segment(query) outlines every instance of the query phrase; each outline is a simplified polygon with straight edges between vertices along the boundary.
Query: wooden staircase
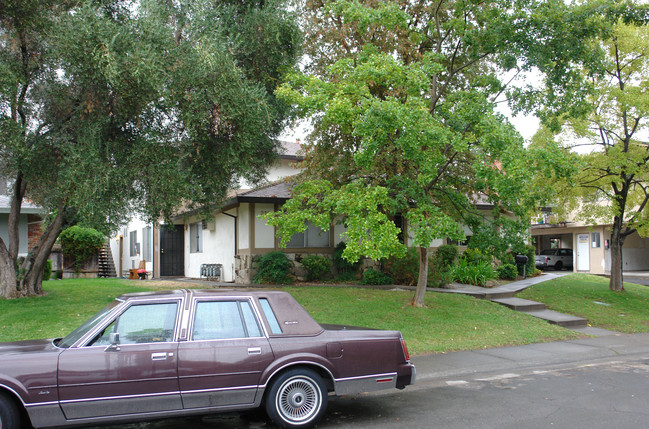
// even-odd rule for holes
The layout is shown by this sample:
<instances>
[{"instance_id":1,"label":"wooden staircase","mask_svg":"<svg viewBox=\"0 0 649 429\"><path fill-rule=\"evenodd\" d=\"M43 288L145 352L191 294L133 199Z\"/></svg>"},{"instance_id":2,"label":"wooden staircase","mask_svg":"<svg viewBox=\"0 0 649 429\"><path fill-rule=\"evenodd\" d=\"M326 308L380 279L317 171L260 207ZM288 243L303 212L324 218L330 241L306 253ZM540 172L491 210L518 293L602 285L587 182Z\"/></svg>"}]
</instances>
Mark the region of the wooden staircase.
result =
<instances>
[{"instance_id":1,"label":"wooden staircase","mask_svg":"<svg viewBox=\"0 0 649 429\"><path fill-rule=\"evenodd\" d=\"M98 255L98 277L117 277L113 258L109 243L105 243Z\"/></svg>"}]
</instances>

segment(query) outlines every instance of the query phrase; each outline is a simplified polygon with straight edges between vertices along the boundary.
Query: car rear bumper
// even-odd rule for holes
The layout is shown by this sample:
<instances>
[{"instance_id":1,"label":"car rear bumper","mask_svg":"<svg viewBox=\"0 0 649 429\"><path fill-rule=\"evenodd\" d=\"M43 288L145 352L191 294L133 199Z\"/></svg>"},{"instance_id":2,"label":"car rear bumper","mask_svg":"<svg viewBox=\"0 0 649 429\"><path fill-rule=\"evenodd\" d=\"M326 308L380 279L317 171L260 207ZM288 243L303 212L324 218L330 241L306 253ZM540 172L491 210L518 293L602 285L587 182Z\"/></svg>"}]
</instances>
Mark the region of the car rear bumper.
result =
<instances>
[{"instance_id":1,"label":"car rear bumper","mask_svg":"<svg viewBox=\"0 0 649 429\"><path fill-rule=\"evenodd\" d=\"M396 388L401 389L405 388L408 385L413 385L416 380L416 368L413 363L409 363L404 365L407 369L404 371L399 371L400 375L397 378Z\"/></svg>"}]
</instances>

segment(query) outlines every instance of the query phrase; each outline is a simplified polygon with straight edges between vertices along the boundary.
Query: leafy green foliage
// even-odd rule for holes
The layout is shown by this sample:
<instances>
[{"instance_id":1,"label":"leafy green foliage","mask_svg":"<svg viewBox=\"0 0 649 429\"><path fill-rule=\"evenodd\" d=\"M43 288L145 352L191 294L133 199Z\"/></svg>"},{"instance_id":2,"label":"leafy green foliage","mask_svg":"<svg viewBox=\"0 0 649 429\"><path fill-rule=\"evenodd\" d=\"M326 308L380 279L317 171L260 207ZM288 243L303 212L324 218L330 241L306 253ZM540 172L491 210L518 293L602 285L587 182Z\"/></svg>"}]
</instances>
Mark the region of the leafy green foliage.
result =
<instances>
[{"instance_id":1,"label":"leafy green foliage","mask_svg":"<svg viewBox=\"0 0 649 429\"><path fill-rule=\"evenodd\" d=\"M523 236L529 212L545 199L544 190L531 186L536 153L527 151L519 134L496 109L497 99L507 90L506 74L532 67L542 46L536 40L546 42L543 2L528 5L504 0L485 3L451 1L434 4L423 1L406 2L334 1L308 2L304 12L307 19L307 51L312 61L305 70L293 72L277 92L281 98L297 105L302 116L314 116L313 146L306 154L303 182L294 189L294 198L266 220L277 227L284 243L293 233L304 230L307 221L326 229L334 221L340 220L345 224L348 244L343 256L353 262L362 256L378 259L404 255L406 248L397 238L401 232L392 221L398 214L405 219L412 245L426 250L434 239L464 239L464 226L483 231L483 250L493 256L493 248L506 249ZM426 273L421 273L416 305L423 305ZM476 208L478 201L495 206L487 216Z\"/></svg>"},{"instance_id":2,"label":"leafy green foliage","mask_svg":"<svg viewBox=\"0 0 649 429\"><path fill-rule=\"evenodd\" d=\"M446 244L438 247L435 251L434 255L435 257L435 263L441 267L448 268L454 265L457 261L459 252L456 246L450 244Z\"/></svg>"},{"instance_id":3,"label":"leafy green foliage","mask_svg":"<svg viewBox=\"0 0 649 429\"><path fill-rule=\"evenodd\" d=\"M324 256L314 255L308 255L302 259L301 263L306 269L308 274L306 279L309 281L320 280L331 274L332 263L330 259Z\"/></svg>"},{"instance_id":4,"label":"leafy green foliage","mask_svg":"<svg viewBox=\"0 0 649 429\"><path fill-rule=\"evenodd\" d=\"M470 264L466 259L461 259L456 266L452 267L450 271L454 280L460 283L481 286L485 286L488 281L494 279L496 275L491 264L487 262L480 262L476 264Z\"/></svg>"},{"instance_id":5,"label":"leafy green foliage","mask_svg":"<svg viewBox=\"0 0 649 429\"><path fill-rule=\"evenodd\" d=\"M122 2L118 1L11 1L2 5L0 59L0 150L3 154L0 175L15 179L15 201L20 205L25 198L65 218L43 236L54 237L48 244L50 249L63 224L77 223L106 232L114 229L137 211L150 221L171 217L181 204L203 209L225 199L227 191L242 180L258 183L277 156L277 138L292 107L274 95L284 69L295 64L300 44L300 33L294 17L280 0L241 2L219 2L200 0ZM3 279L3 291L17 288Z\"/></svg>"},{"instance_id":6,"label":"leafy green foliage","mask_svg":"<svg viewBox=\"0 0 649 429\"><path fill-rule=\"evenodd\" d=\"M574 69L569 79L576 82L567 92L569 96L556 101L561 111L546 105L544 111L546 127L537 135L535 143L540 147L557 146L569 150L590 146L578 154L572 154L573 163L577 167L573 175L567 178L557 177L552 183L560 192L559 217L570 216L587 224L612 224L610 289L623 291L622 276L622 248L627 237L636 232L642 236L649 236L649 214L645 213L649 200L649 148L645 137L649 129L649 95L646 90L649 82L649 6L645 2L589 1L574 7L574 18L582 20L581 28L591 28L590 42L579 44L588 54L571 60ZM544 94L548 97L555 89L553 80L549 80ZM563 114L568 109L574 114Z\"/></svg>"},{"instance_id":7,"label":"leafy green foliage","mask_svg":"<svg viewBox=\"0 0 649 429\"><path fill-rule=\"evenodd\" d=\"M419 253L417 249L411 247L407 249L405 256L399 258L394 256L383 261L384 271L387 275L393 279L393 283L401 285L413 285L417 284L420 266L419 257ZM449 272L451 266L454 265L457 258L457 248L452 245L445 245L437 249L433 255L429 256L427 283L427 287L443 288L453 280Z\"/></svg>"},{"instance_id":8,"label":"leafy green foliage","mask_svg":"<svg viewBox=\"0 0 649 429\"><path fill-rule=\"evenodd\" d=\"M52 272L52 262L51 260L47 260L45 266L43 274L43 281L46 281L50 279Z\"/></svg>"},{"instance_id":9,"label":"leafy green foliage","mask_svg":"<svg viewBox=\"0 0 649 429\"><path fill-rule=\"evenodd\" d=\"M496 272L497 278L507 280L515 280L518 275L518 268L513 264L504 264L496 267Z\"/></svg>"},{"instance_id":10,"label":"leafy green foliage","mask_svg":"<svg viewBox=\"0 0 649 429\"><path fill-rule=\"evenodd\" d=\"M293 264L283 252L273 251L261 256L257 264L257 272L253 279L254 283L260 284L264 284L268 283L273 284L287 284L292 283L293 279L291 273L293 266Z\"/></svg>"},{"instance_id":11,"label":"leafy green foliage","mask_svg":"<svg viewBox=\"0 0 649 429\"><path fill-rule=\"evenodd\" d=\"M468 248L461 254L461 259L466 261L470 265L476 265L483 262L491 262L491 258L489 255L485 254L478 249L472 248Z\"/></svg>"},{"instance_id":12,"label":"leafy green foliage","mask_svg":"<svg viewBox=\"0 0 649 429\"><path fill-rule=\"evenodd\" d=\"M384 271L388 276L392 278L395 284L404 285L415 285L418 279L419 263L419 257L417 249L409 247L403 257L393 257L389 258L383 262Z\"/></svg>"},{"instance_id":13,"label":"leafy green foliage","mask_svg":"<svg viewBox=\"0 0 649 429\"><path fill-rule=\"evenodd\" d=\"M388 285L393 283L393 279L384 273L371 268L364 272L362 277L361 284L366 285Z\"/></svg>"},{"instance_id":14,"label":"leafy green foliage","mask_svg":"<svg viewBox=\"0 0 649 429\"><path fill-rule=\"evenodd\" d=\"M334 250L333 257L333 263L338 275L349 274L353 277L353 276L357 271L360 266L360 260L353 263L343 257L344 252L346 247L346 243L344 241L340 241L336 246Z\"/></svg>"},{"instance_id":15,"label":"leafy green foliage","mask_svg":"<svg viewBox=\"0 0 649 429\"><path fill-rule=\"evenodd\" d=\"M77 271L81 269L84 263L87 261L99 251L105 242L106 238L103 234L96 230L75 225L62 231L59 237L64 256L70 257L74 260Z\"/></svg>"}]
</instances>

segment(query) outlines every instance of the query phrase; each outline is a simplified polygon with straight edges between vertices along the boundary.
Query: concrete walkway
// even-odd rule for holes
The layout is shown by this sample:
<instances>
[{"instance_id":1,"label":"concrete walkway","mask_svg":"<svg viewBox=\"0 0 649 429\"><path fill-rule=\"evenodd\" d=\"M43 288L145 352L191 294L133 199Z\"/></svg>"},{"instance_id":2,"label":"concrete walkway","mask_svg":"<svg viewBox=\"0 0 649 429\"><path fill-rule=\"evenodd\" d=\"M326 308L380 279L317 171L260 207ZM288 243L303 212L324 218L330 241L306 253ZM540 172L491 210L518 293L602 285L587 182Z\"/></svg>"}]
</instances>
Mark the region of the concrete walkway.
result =
<instances>
[{"instance_id":1,"label":"concrete walkway","mask_svg":"<svg viewBox=\"0 0 649 429\"><path fill-rule=\"evenodd\" d=\"M504 285L492 288L485 288L469 285L453 284L451 289L428 289L440 293L457 293L471 296L482 299L487 299L516 311L523 312L557 325L576 330L589 335L598 336L613 335L615 332L597 328L588 327L586 318L561 313L546 309L545 304L538 302L514 297L515 294L531 286L542 282L552 280L572 273L570 272L556 272L554 273L544 273L543 275L509 283Z\"/></svg>"}]
</instances>

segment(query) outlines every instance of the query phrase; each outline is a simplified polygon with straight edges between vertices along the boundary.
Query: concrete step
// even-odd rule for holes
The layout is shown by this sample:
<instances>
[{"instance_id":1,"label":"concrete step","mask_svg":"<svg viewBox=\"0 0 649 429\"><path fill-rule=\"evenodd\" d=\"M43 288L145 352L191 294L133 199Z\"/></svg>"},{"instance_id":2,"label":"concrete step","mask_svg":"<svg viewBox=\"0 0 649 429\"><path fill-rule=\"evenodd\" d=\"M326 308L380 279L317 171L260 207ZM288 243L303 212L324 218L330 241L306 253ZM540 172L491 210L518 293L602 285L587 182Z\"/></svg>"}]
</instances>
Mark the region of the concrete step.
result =
<instances>
[{"instance_id":1,"label":"concrete step","mask_svg":"<svg viewBox=\"0 0 649 429\"><path fill-rule=\"evenodd\" d=\"M495 302L517 311L530 311L545 310L545 304L538 302L519 298L513 297L511 298L505 298L491 299L492 302Z\"/></svg>"},{"instance_id":2,"label":"concrete step","mask_svg":"<svg viewBox=\"0 0 649 429\"><path fill-rule=\"evenodd\" d=\"M500 299L513 298L515 294L515 292L511 291L490 291L487 289L482 297L482 298L490 300Z\"/></svg>"},{"instance_id":3,"label":"concrete step","mask_svg":"<svg viewBox=\"0 0 649 429\"><path fill-rule=\"evenodd\" d=\"M587 326L587 320L583 318L575 316L569 315L546 309L544 310L522 311L522 312L545 320L550 323L565 327L571 328L576 327L583 327Z\"/></svg>"}]
</instances>

